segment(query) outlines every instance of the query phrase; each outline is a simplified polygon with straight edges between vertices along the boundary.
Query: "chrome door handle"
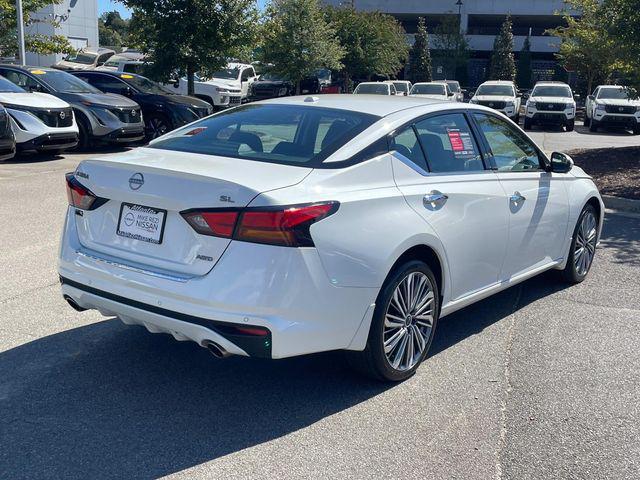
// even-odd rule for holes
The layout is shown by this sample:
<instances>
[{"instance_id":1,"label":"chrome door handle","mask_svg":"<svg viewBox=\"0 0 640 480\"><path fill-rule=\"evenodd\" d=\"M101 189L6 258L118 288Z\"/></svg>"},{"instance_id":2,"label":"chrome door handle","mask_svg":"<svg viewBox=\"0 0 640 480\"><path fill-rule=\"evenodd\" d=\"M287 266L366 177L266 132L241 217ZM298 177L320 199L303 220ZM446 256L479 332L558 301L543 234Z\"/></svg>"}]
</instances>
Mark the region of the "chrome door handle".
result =
<instances>
[{"instance_id":1,"label":"chrome door handle","mask_svg":"<svg viewBox=\"0 0 640 480\"><path fill-rule=\"evenodd\" d=\"M527 199L519 192L517 190L514 194L510 196L510 202L515 203L513 204L518 204L525 201Z\"/></svg>"},{"instance_id":2,"label":"chrome door handle","mask_svg":"<svg viewBox=\"0 0 640 480\"><path fill-rule=\"evenodd\" d=\"M448 196L445 194L436 190L430 192L423 197L423 202L430 205L434 206L438 204L443 203L448 199Z\"/></svg>"}]
</instances>

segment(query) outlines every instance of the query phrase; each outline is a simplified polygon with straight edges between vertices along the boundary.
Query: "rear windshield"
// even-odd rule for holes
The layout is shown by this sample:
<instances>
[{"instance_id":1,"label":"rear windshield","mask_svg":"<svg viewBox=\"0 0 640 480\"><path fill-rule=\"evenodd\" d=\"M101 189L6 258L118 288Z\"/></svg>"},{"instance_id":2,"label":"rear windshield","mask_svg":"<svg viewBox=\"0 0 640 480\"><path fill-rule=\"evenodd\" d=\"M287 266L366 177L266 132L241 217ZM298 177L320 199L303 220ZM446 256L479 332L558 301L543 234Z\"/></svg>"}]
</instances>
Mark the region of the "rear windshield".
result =
<instances>
[{"instance_id":1,"label":"rear windshield","mask_svg":"<svg viewBox=\"0 0 640 480\"><path fill-rule=\"evenodd\" d=\"M512 86L508 85L481 85L478 89L475 94L479 96L483 95L490 96L514 96L514 91Z\"/></svg>"},{"instance_id":2,"label":"rear windshield","mask_svg":"<svg viewBox=\"0 0 640 480\"><path fill-rule=\"evenodd\" d=\"M441 95L445 95L445 86L441 84L428 84L418 85L420 84L412 86L411 94L422 94Z\"/></svg>"},{"instance_id":3,"label":"rear windshield","mask_svg":"<svg viewBox=\"0 0 640 480\"><path fill-rule=\"evenodd\" d=\"M324 159L379 119L377 116L344 110L305 106L287 105L252 104L226 111L191 124L168 135L150 144L151 148L195 153L292 165L311 166L321 163Z\"/></svg>"},{"instance_id":4,"label":"rear windshield","mask_svg":"<svg viewBox=\"0 0 640 480\"><path fill-rule=\"evenodd\" d=\"M389 95L389 88L387 84L360 84L355 88L354 94L368 94Z\"/></svg>"},{"instance_id":5,"label":"rear windshield","mask_svg":"<svg viewBox=\"0 0 640 480\"><path fill-rule=\"evenodd\" d=\"M565 86L538 86L534 88L531 96L536 97L536 96L559 97L572 97L571 91L569 87Z\"/></svg>"}]
</instances>

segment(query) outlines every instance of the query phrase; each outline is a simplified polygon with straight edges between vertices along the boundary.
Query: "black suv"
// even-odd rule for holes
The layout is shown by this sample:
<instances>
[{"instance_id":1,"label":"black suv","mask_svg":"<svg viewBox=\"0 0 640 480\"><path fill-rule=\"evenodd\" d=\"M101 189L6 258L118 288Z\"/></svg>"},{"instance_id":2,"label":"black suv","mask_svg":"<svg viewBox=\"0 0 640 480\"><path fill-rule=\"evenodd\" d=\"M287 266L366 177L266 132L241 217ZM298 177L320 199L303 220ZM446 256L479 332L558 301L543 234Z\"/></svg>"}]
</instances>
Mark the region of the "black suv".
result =
<instances>
[{"instance_id":1,"label":"black suv","mask_svg":"<svg viewBox=\"0 0 640 480\"><path fill-rule=\"evenodd\" d=\"M72 74L102 91L122 95L132 99L141 106L145 123L147 141L151 140L172 130L213 113L213 108L209 103L196 98L173 93L157 83L145 77L131 73L112 71L99 71L79 71Z\"/></svg>"}]
</instances>

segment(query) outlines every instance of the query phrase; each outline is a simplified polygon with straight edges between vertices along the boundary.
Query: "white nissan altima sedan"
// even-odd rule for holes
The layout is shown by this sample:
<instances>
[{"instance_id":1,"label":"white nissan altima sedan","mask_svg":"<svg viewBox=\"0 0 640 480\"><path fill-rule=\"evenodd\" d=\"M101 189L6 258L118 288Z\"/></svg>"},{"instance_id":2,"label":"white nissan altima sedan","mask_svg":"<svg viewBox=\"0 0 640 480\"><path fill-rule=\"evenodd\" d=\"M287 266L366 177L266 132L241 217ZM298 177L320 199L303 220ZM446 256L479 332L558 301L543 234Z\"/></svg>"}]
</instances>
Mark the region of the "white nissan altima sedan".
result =
<instances>
[{"instance_id":1,"label":"white nissan altima sedan","mask_svg":"<svg viewBox=\"0 0 640 480\"><path fill-rule=\"evenodd\" d=\"M69 201L58 269L64 297L76 310L95 309L108 316L198 343L220 357L231 355L279 358L331 350L347 350L353 364L378 379L398 381L409 377L426 357L439 318L551 268L558 270L566 281L581 282L588 274L602 227L604 208L598 191L589 176L561 152L547 157L523 131L501 114L482 106L404 97L325 95L317 97L290 97L249 104L198 121L155 140L148 146L115 156L85 160L66 178Z\"/></svg>"}]
</instances>

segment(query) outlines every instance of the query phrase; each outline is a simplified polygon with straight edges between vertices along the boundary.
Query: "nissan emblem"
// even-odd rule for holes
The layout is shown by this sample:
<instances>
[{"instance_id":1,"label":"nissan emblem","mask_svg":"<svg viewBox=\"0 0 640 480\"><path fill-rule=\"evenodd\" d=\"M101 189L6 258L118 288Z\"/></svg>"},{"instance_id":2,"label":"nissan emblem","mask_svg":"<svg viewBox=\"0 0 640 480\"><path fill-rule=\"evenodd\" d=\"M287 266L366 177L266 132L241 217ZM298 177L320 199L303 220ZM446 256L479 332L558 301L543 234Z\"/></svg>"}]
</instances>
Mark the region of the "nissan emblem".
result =
<instances>
[{"instance_id":1,"label":"nissan emblem","mask_svg":"<svg viewBox=\"0 0 640 480\"><path fill-rule=\"evenodd\" d=\"M138 190L144 183L144 178L142 174L140 173L135 173L130 177L129 181L129 185L132 190Z\"/></svg>"}]
</instances>

